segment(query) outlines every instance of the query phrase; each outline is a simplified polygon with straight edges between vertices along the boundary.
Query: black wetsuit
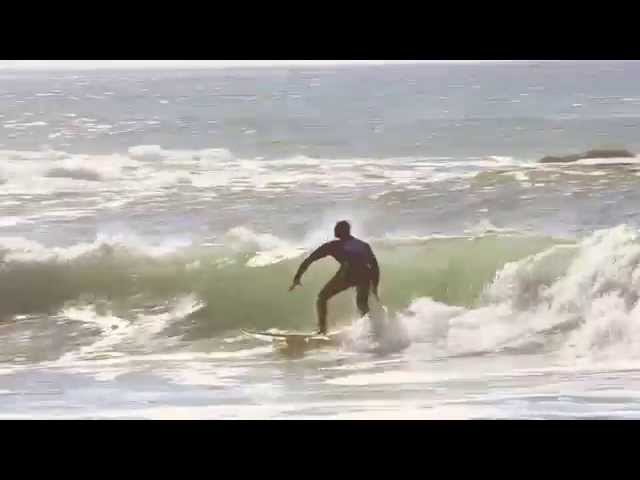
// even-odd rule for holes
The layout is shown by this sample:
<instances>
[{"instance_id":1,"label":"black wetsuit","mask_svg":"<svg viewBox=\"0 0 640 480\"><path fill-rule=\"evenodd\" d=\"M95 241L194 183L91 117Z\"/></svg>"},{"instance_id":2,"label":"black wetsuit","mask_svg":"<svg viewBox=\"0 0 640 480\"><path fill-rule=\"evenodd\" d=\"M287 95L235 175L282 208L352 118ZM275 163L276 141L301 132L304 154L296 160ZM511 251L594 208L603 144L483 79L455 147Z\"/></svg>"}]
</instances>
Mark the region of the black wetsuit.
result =
<instances>
[{"instance_id":1,"label":"black wetsuit","mask_svg":"<svg viewBox=\"0 0 640 480\"><path fill-rule=\"evenodd\" d=\"M357 306L362 316L369 313L368 298L371 285L377 288L379 281L379 266L371 248L368 244L354 237L347 238L331 241L324 244L317 249L302 262L295 276L295 281L298 282L311 263L327 256L333 256L340 264L340 268L319 293L316 305L317 309L319 328L321 332L326 332L327 301L333 296L351 287L355 287L357 292L356 296Z\"/></svg>"}]
</instances>

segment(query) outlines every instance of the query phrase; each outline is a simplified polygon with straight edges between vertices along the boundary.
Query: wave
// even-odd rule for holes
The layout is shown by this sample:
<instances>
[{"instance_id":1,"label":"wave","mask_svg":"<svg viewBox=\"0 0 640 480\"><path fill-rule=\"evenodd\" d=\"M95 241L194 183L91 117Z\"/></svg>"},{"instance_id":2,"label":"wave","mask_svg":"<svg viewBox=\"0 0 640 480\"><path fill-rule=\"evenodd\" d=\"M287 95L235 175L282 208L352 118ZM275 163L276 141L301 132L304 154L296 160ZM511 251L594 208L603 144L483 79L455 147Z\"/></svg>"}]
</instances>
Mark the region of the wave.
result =
<instances>
[{"instance_id":1,"label":"wave","mask_svg":"<svg viewBox=\"0 0 640 480\"><path fill-rule=\"evenodd\" d=\"M100 154L79 154L56 150L28 151L0 150L0 179L6 192L14 194L49 194L57 192L114 191L139 192L186 185L196 188L218 188L232 191L247 190L281 191L304 186L339 188L383 185L393 187L414 186L474 177L480 171L522 166L522 162L510 157L487 156L483 158L413 157L371 158L316 158L298 155L281 158L242 158L223 148L209 148L193 150L166 149L158 145L139 145L131 147L124 153Z\"/></svg>"},{"instance_id":2,"label":"wave","mask_svg":"<svg viewBox=\"0 0 640 480\"><path fill-rule=\"evenodd\" d=\"M163 191L179 188L207 189L208 195L216 195L222 192L261 191L269 194L304 189L382 188L385 192L373 191L368 193L368 198L375 200L396 189L419 190L444 182L461 182L463 188L468 188L472 179L480 184L493 175L511 175L524 187L531 186L527 176L533 172L543 172L572 165L579 166L637 164L637 157L614 158L613 155L623 155L625 151L599 150L576 156L547 158L537 162L506 156L494 156L457 158L443 157L335 158L317 158L299 155L282 158L242 158L223 148L209 148L194 150L165 149L158 145L139 145L131 147L124 153L100 154L75 154L54 150L30 151L0 150L0 181L6 194L52 194L60 192L95 192L164 195Z\"/></svg>"},{"instance_id":3,"label":"wave","mask_svg":"<svg viewBox=\"0 0 640 480\"><path fill-rule=\"evenodd\" d=\"M159 341L157 335L169 327L171 323L178 321L192 314L202 308L203 304L192 295L188 295L178 299L173 306L160 313L155 312L146 314L138 313L129 319L124 319L107 312L98 312L95 305L76 307L69 307L61 312L60 316L69 320L96 327L99 331L98 339L76 350L69 351L57 361L61 362L73 362L79 359L93 359L108 356L112 357L121 355L121 351L126 345L128 352L147 353L154 352L159 349ZM164 337L164 343L171 343L169 338Z\"/></svg>"},{"instance_id":4,"label":"wave","mask_svg":"<svg viewBox=\"0 0 640 480\"><path fill-rule=\"evenodd\" d=\"M448 305L430 298L417 298L401 316L409 327L413 339L432 342L450 354L513 352L526 353L551 351L563 358L593 360L637 359L640 353L640 238L637 231L625 225L598 231L577 244L557 245L503 266L483 290L475 308Z\"/></svg>"},{"instance_id":5,"label":"wave","mask_svg":"<svg viewBox=\"0 0 640 480\"><path fill-rule=\"evenodd\" d=\"M598 231L580 241L573 241L499 233L454 238L386 238L372 241L382 267L382 297L390 324L384 341L399 345L407 339L449 356L486 354L551 352L561 359L593 361L611 359L637 359L640 354L640 236L634 228L624 225ZM241 226L230 230L221 244L210 246L193 245L174 241L158 245L131 236L99 237L95 242L64 247L48 247L20 238L0 238L0 316L19 323L21 318L63 319L99 330L99 336L72 354L83 357L100 355L123 348L143 350L146 344L153 350L174 336L185 342L227 337L242 328L303 330L315 327L314 297L337 267L332 260L318 262L304 275L303 288L289 294L286 287L308 247ZM332 326L353 325L355 346L369 319L358 320L352 295L337 296L329 306ZM255 262L256 258L271 258L271 262ZM275 252L289 252L280 258Z\"/></svg>"},{"instance_id":6,"label":"wave","mask_svg":"<svg viewBox=\"0 0 640 480\"><path fill-rule=\"evenodd\" d=\"M291 293L287 291L291 278L308 247L243 228L231 229L219 245L193 245L175 240L156 245L132 236L100 236L93 242L63 247L48 247L22 238L0 237L0 314L5 318L17 315L56 314L63 309L79 305L107 304L113 315L126 319L133 312L142 310L188 295L194 295L205 305L186 320L181 331L189 338L208 337L239 328L312 328L316 322L313 307L316 294L338 267L330 258L314 264L303 279L304 288ZM383 240L373 242L383 268L383 293L386 306L395 311L405 308L415 297L428 296L450 304L472 305L486 284L505 263L545 249L557 241L545 238L486 235L482 237L414 239L410 242ZM337 323L352 321L355 313L354 301L348 294L335 299L331 306L332 318Z\"/></svg>"}]
</instances>

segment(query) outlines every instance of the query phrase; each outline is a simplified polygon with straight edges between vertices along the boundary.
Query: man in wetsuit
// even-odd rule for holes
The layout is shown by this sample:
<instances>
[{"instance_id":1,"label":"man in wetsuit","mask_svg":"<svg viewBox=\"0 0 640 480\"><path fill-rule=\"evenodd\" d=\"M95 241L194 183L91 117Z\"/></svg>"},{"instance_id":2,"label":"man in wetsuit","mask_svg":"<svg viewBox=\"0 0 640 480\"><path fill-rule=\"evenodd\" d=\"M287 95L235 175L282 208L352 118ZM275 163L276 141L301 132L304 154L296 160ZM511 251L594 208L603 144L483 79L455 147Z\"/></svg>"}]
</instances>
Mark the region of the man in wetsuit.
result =
<instances>
[{"instance_id":1,"label":"man in wetsuit","mask_svg":"<svg viewBox=\"0 0 640 480\"><path fill-rule=\"evenodd\" d=\"M335 224L334 233L337 239L323 244L303 261L294 277L290 291L300 284L301 277L313 262L327 256L333 256L340 264L340 268L319 293L316 304L319 327L319 334L327 334L327 325L326 321L328 300L337 294L352 287L356 288L356 299L358 309L363 316L369 312L368 299L370 289L372 289L375 296L378 297L379 267L370 245L352 236L350 232L350 224L344 220Z\"/></svg>"}]
</instances>

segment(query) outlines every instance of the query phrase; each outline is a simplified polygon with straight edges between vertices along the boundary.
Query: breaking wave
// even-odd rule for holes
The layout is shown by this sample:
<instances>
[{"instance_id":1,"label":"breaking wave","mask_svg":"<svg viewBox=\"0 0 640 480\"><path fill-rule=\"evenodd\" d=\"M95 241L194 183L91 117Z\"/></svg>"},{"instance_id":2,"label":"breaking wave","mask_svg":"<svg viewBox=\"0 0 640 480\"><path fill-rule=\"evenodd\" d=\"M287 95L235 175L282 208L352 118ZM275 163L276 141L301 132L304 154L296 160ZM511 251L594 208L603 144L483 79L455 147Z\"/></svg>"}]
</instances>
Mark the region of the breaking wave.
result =
<instances>
[{"instance_id":1,"label":"breaking wave","mask_svg":"<svg viewBox=\"0 0 640 480\"><path fill-rule=\"evenodd\" d=\"M640 239L636 230L624 225L615 228L598 231L576 244L556 245L537 253L504 265L482 291L475 307L454 306L426 297L415 299L402 315L414 340L431 341L450 354L512 352L528 353L532 352L553 351L562 356L592 360L637 358L640 353Z\"/></svg>"},{"instance_id":2,"label":"breaking wave","mask_svg":"<svg viewBox=\"0 0 640 480\"><path fill-rule=\"evenodd\" d=\"M314 324L313 301L321 286L336 269L336 263L330 259L319 262L305 275L303 288L291 294L286 290L301 258L310 248L267 234L256 233L244 226L229 231L218 245L202 246L176 241L152 244L133 236L100 236L93 242L63 247L49 247L18 237L0 237L0 314L4 317L45 313L53 314L70 305L90 305L106 301L116 316L185 295L196 295L205 305L196 315L196 323L190 326L190 333L199 336L214 335L218 332L246 327L307 328ZM555 243L551 239L510 236L487 235L467 238L445 238L383 239L373 242L383 267L384 299L389 308L396 310L406 307L413 298L427 295L450 304L471 305L497 270L507 262L544 249ZM349 321L354 311L353 300L347 295L337 298L332 305L333 316L340 321Z\"/></svg>"},{"instance_id":3,"label":"breaking wave","mask_svg":"<svg viewBox=\"0 0 640 480\"><path fill-rule=\"evenodd\" d=\"M500 233L456 238L385 238L372 242L382 266L382 299L396 328L396 343L404 333L415 344L427 344L446 355L553 352L573 358L634 358L640 355L640 238L636 230L623 224L615 228L598 231L578 242ZM316 293L337 267L331 259L319 262L304 275L303 288L289 294L287 286L307 246L242 227L231 229L218 246L203 246L180 243L151 244L134 237L99 237L95 242L64 247L48 247L20 238L0 238L0 313L5 320L42 315L84 323L101 332L98 340L75 351L74 355L94 354L123 347L136 348L175 337L183 341L227 337L242 328L311 329L315 323L313 308ZM355 330L364 328L361 320L357 322L353 296L344 294L333 299L329 313L334 326L353 324Z\"/></svg>"}]
</instances>

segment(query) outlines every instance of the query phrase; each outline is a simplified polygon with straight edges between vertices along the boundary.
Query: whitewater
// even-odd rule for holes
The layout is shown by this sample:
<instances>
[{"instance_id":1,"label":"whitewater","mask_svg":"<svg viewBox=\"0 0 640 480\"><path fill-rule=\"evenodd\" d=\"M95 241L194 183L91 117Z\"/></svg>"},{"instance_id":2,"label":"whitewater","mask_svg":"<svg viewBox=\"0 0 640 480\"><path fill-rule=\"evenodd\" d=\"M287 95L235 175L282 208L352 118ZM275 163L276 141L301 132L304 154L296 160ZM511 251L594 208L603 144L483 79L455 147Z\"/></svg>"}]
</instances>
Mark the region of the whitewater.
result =
<instances>
[{"instance_id":1,"label":"whitewater","mask_svg":"<svg viewBox=\"0 0 640 480\"><path fill-rule=\"evenodd\" d=\"M640 65L636 62L520 62L513 64L439 64L254 68L0 72L0 418L317 419L640 418L640 157ZM315 328L314 304L318 292L339 266L331 258L315 263L304 276L302 288L287 292L300 261L321 243L331 239L335 221L350 219L354 235L370 243L381 267L381 303L371 298L372 317L358 318L353 291L336 296L329 304L329 329L347 332L339 347L293 352L243 334L242 330L307 331Z\"/></svg>"}]
</instances>

